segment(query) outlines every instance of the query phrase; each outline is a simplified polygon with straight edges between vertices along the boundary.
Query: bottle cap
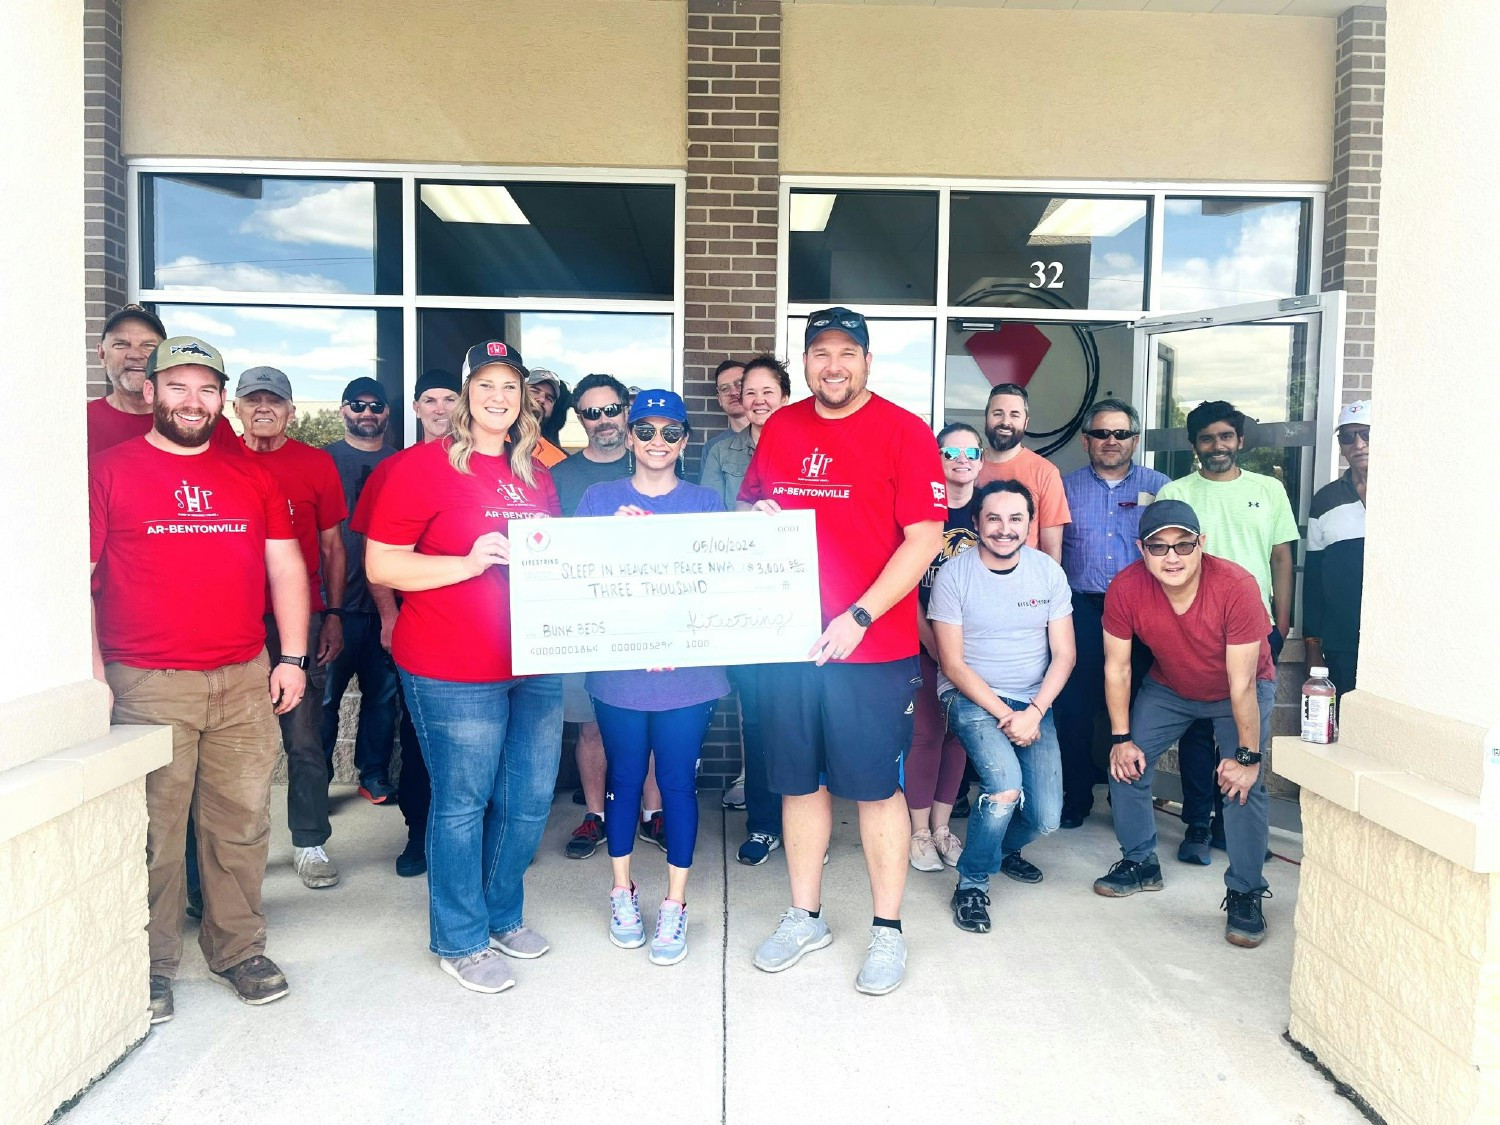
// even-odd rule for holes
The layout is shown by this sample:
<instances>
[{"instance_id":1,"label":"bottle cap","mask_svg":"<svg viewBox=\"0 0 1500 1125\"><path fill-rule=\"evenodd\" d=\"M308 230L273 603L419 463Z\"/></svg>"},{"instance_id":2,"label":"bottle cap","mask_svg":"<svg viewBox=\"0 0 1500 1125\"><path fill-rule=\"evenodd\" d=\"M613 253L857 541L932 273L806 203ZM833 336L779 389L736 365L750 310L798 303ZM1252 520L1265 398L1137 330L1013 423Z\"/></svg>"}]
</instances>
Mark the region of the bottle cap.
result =
<instances>
[{"instance_id":1,"label":"bottle cap","mask_svg":"<svg viewBox=\"0 0 1500 1125\"><path fill-rule=\"evenodd\" d=\"M1310 667L1310 675L1314 678L1327 678L1329 674L1329 670L1325 667L1318 666Z\"/></svg>"}]
</instances>

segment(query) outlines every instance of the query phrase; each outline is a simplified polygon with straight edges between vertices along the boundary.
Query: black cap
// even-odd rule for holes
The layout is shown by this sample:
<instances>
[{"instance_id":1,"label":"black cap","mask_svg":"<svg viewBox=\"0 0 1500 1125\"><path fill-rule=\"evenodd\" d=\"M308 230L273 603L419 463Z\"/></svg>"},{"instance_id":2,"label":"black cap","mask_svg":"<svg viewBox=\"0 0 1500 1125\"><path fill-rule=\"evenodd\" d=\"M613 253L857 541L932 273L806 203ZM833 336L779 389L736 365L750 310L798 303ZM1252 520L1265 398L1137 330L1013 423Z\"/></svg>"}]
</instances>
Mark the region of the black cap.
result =
<instances>
[{"instance_id":1,"label":"black cap","mask_svg":"<svg viewBox=\"0 0 1500 1125\"><path fill-rule=\"evenodd\" d=\"M1156 501L1148 506L1141 515L1138 535L1141 541L1160 531L1170 528L1179 528L1194 534L1201 534L1201 526L1196 514L1191 506L1180 500L1167 499Z\"/></svg>"},{"instance_id":2,"label":"black cap","mask_svg":"<svg viewBox=\"0 0 1500 1125\"><path fill-rule=\"evenodd\" d=\"M162 321L151 311L136 303L131 303L123 306L115 312L106 320L101 333L101 339L123 321L130 319L137 319L152 329L158 336L165 338L167 334Z\"/></svg>"},{"instance_id":3,"label":"black cap","mask_svg":"<svg viewBox=\"0 0 1500 1125\"><path fill-rule=\"evenodd\" d=\"M867 324L862 314L841 306L837 306L810 314L807 321L804 340L804 350L810 347L816 338L824 332L834 330L845 332L859 344L864 351L868 352L870 341Z\"/></svg>"},{"instance_id":4,"label":"black cap","mask_svg":"<svg viewBox=\"0 0 1500 1125\"><path fill-rule=\"evenodd\" d=\"M467 378L475 371L485 366L497 363L510 366L522 375L523 379L529 375L518 350L499 340L490 340L474 345L466 354L462 370L463 377Z\"/></svg>"},{"instance_id":5,"label":"black cap","mask_svg":"<svg viewBox=\"0 0 1500 1125\"><path fill-rule=\"evenodd\" d=\"M343 392L341 402L347 402L356 401L359 395L369 395L375 398L378 402L389 405L386 389L376 380L369 377L358 377L347 384Z\"/></svg>"},{"instance_id":6,"label":"black cap","mask_svg":"<svg viewBox=\"0 0 1500 1125\"><path fill-rule=\"evenodd\" d=\"M461 394L461 383L457 376L443 369L433 368L423 373L416 382L413 398L414 403L428 390L439 389L448 390L456 394Z\"/></svg>"}]
</instances>

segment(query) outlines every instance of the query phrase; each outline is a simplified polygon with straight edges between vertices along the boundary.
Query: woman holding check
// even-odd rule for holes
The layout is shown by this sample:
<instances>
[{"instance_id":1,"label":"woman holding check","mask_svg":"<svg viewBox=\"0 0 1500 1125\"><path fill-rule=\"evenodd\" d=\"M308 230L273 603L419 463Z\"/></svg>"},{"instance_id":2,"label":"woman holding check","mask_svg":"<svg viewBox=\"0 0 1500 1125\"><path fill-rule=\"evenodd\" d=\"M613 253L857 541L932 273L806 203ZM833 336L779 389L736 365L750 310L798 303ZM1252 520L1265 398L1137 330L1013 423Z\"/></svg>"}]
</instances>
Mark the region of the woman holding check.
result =
<instances>
[{"instance_id":1,"label":"woman holding check","mask_svg":"<svg viewBox=\"0 0 1500 1125\"><path fill-rule=\"evenodd\" d=\"M497 993L515 984L505 957L534 958L548 951L547 941L524 925L522 880L545 827L562 743L561 680L555 676L515 677L511 667L507 530L509 520L560 513L550 476L535 458L540 424L526 396L521 355L500 340L471 347L465 360L463 389L452 415L451 436L407 451L394 460L371 517L366 548L367 579L405 593L391 649L431 776L432 800L427 833L431 947L444 970L473 992Z\"/></svg>"},{"instance_id":2,"label":"woman holding check","mask_svg":"<svg viewBox=\"0 0 1500 1125\"><path fill-rule=\"evenodd\" d=\"M668 884L648 956L654 964L673 965L687 954L686 888L698 829L696 774L702 744L718 699L729 691L723 667L590 672L586 679L606 751L607 775L605 826L612 869L610 941L623 949L638 948L647 941L630 865L644 781L654 751L656 779L662 794L667 842ZM575 516L632 516L723 511L723 503L716 491L678 479L675 466L690 433L685 406L678 394L662 390L639 391L630 410L628 444L635 463L632 477L593 485L584 492Z\"/></svg>"}]
</instances>

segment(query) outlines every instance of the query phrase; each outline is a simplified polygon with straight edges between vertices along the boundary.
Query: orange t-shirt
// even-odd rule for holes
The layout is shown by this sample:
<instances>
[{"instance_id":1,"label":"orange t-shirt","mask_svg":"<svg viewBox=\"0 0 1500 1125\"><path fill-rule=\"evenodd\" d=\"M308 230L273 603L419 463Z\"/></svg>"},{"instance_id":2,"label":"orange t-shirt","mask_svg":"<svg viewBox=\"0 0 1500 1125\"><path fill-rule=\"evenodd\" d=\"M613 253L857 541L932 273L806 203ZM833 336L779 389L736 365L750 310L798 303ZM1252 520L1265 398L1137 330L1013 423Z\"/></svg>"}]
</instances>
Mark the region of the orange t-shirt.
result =
<instances>
[{"instance_id":1,"label":"orange t-shirt","mask_svg":"<svg viewBox=\"0 0 1500 1125\"><path fill-rule=\"evenodd\" d=\"M975 484L976 489L994 480L1015 480L1026 486L1032 494L1036 510L1027 539L1027 545L1034 548L1039 547L1039 530L1071 523L1071 516L1060 473L1052 463L1029 449L1022 447L1016 456L1004 463L982 462Z\"/></svg>"},{"instance_id":2,"label":"orange t-shirt","mask_svg":"<svg viewBox=\"0 0 1500 1125\"><path fill-rule=\"evenodd\" d=\"M537 446L533 453L533 457L548 469L566 459L568 455L561 449L544 438L539 436Z\"/></svg>"}]
</instances>

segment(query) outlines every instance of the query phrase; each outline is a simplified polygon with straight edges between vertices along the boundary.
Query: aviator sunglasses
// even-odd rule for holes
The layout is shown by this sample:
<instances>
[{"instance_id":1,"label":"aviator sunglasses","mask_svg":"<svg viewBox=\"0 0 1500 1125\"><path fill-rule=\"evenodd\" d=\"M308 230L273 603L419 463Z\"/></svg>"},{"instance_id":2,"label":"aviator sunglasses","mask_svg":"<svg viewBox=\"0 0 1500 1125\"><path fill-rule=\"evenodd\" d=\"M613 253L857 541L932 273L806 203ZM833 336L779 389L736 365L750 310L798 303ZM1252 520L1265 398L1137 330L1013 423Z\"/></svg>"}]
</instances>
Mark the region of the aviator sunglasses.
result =
<instances>
[{"instance_id":1,"label":"aviator sunglasses","mask_svg":"<svg viewBox=\"0 0 1500 1125\"><path fill-rule=\"evenodd\" d=\"M347 406L356 414L362 414L367 410L374 414L383 414L387 409L387 404L381 402L347 401L343 404Z\"/></svg>"},{"instance_id":2,"label":"aviator sunglasses","mask_svg":"<svg viewBox=\"0 0 1500 1125\"><path fill-rule=\"evenodd\" d=\"M967 459L973 461L979 460L982 451L976 446L941 446L940 451L943 458L948 461L957 460L961 455Z\"/></svg>"},{"instance_id":3,"label":"aviator sunglasses","mask_svg":"<svg viewBox=\"0 0 1500 1125\"><path fill-rule=\"evenodd\" d=\"M633 435L641 442L649 442L660 432L663 441L669 444L675 444L685 436L685 429L681 425L673 423L658 427L650 423L644 422L638 422L632 426Z\"/></svg>"},{"instance_id":4,"label":"aviator sunglasses","mask_svg":"<svg viewBox=\"0 0 1500 1125\"><path fill-rule=\"evenodd\" d=\"M596 421L602 417L614 418L626 409L622 403L613 403L602 407L578 408L577 412L582 418L592 421Z\"/></svg>"},{"instance_id":5,"label":"aviator sunglasses","mask_svg":"<svg viewBox=\"0 0 1500 1125\"><path fill-rule=\"evenodd\" d=\"M1085 429L1082 433L1095 440L1105 440L1111 437L1118 441L1124 441L1138 435L1138 431L1126 429Z\"/></svg>"}]
</instances>

